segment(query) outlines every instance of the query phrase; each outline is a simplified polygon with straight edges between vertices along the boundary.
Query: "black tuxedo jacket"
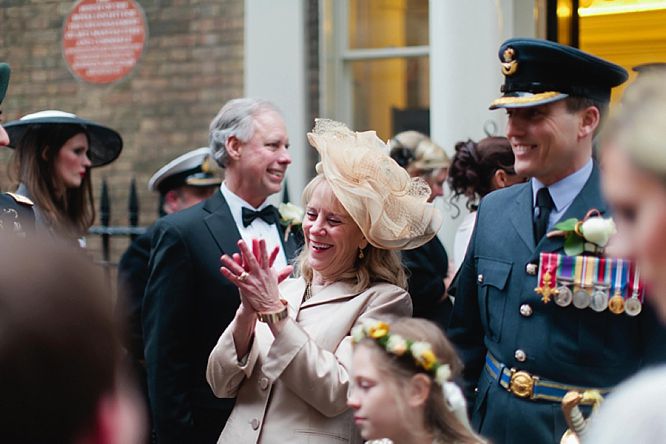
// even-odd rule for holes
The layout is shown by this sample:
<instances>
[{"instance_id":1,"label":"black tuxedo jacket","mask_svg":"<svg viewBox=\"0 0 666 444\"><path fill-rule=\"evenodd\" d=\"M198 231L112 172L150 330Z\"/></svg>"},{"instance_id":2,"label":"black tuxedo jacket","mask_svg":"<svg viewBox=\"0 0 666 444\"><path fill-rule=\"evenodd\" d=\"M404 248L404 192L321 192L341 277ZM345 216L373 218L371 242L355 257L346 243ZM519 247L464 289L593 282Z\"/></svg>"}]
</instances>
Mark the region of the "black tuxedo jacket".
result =
<instances>
[{"instance_id":1,"label":"black tuxedo jacket","mask_svg":"<svg viewBox=\"0 0 666 444\"><path fill-rule=\"evenodd\" d=\"M142 316L149 393L154 426L158 443L215 443L233 407L233 400L216 398L207 384L205 376L208 357L218 339L233 318L240 302L238 288L220 274L220 255L238 252L237 241L241 238L222 192L216 192L211 198L186 210L164 217L155 224L149 263L150 272L143 301ZM292 233L283 246L288 259L294 258L299 247Z\"/></svg>"}]
</instances>

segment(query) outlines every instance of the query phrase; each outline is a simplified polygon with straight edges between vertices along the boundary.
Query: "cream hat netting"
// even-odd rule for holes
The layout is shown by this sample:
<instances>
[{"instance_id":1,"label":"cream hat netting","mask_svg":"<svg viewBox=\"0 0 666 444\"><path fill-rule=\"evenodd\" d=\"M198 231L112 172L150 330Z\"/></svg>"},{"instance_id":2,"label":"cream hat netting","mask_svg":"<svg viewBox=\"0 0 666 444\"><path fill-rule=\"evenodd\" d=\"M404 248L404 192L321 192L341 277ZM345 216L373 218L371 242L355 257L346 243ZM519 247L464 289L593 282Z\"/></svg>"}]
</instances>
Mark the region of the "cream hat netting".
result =
<instances>
[{"instance_id":1,"label":"cream hat netting","mask_svg":"<svg viewBox=\"0 0 666 444\"><path fill-rule=\"evenodd\" d=\"M442 218L437 209L427 201L431 193L429 185L422 178L413 178L387 154L387 145L379 139L374 131L354 132L341 123L326 119L316 119L314 129L308 135L308 140L319 152L321 160L316 167L316 171L324 176L336 197L357 224L370 244L381 249L411 249L419 247L432 239L441 226Z\"/></svg>"}]
</instances>

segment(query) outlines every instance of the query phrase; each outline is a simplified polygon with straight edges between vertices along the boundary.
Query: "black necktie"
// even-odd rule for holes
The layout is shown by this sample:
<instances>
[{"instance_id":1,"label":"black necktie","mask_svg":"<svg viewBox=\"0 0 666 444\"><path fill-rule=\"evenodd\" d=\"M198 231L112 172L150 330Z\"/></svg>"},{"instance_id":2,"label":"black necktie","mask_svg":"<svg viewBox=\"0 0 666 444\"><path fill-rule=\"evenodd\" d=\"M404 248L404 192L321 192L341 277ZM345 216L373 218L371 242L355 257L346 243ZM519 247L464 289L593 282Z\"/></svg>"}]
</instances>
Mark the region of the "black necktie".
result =
<instances>
[{"instance_id":1,"label":"black necktie","mask_svg":"<svg viewBox=\"0 0 666 444\"><path fill-rule=\"evenodd\" d=\"M256 218L260 218L269 224L274 224L278 222L277 211L273 205L269 205L259 211L255 211L251 209L244 207L242 209L242 219L244 227L249 226Z\"/></svg>"},{"instance_id":2,"label":"black necktie","mask_svg":"<svg viewBox=\"0 0 666 444\"><path fill-rule=\"evenodd\" d=\"M553 201L547 187L543 187L537 191L536 204L537 210L534 219L534 228L535 244L538 244L539 242L546 233L551 212L554 206Z\"/></svg>"}]
</instances>

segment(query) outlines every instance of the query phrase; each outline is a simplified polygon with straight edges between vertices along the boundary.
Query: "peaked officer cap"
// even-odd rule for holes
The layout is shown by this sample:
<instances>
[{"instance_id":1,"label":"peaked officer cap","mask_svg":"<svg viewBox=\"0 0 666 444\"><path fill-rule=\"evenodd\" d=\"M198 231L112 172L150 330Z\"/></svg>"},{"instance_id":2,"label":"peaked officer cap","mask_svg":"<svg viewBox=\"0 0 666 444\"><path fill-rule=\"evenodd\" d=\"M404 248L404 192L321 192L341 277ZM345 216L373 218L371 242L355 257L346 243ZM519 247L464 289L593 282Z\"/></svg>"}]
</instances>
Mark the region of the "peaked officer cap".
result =
<instances>
[{"instance_id":1,"label":"peaked officer cap","mask_svg":"<svg viewBox=\"0 0 666 444\"><path fill-rule=\"evenodd\" d=\"M221 183L221 179L211 171L211 152L209 147L203 147L188 152L171 161L166 165L159 169L149 180L148 187L151 191L157 191L164 194L171 190L184 185L198 187L219 186Z\"/></svg>"},{"instance_id":2,"label":"peaked officer cap","mask_svg":"<svg viewBox=\"0 0 666 444\"><path fill-rule=\"evenodd\" d=\"M503 108L518 108L535 106L558 101L570 96L588 98L604 103L609 102L611 89L625 82L628 76L627 71L622 67L572 47L545 40L526 38L513 38L504 42L499 49L501 68L506 80L501 89L503 96L491 102L490 109Z\"/></svg>"}]
</instances>

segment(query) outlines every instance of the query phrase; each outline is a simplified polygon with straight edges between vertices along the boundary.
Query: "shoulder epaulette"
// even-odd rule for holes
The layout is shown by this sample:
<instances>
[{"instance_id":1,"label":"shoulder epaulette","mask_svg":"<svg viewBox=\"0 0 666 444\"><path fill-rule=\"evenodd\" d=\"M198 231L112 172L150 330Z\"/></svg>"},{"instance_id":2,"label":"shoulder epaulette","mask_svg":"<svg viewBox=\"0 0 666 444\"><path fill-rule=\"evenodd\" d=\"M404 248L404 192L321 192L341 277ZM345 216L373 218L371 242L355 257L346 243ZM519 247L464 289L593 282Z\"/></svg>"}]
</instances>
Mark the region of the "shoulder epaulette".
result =
<instances>
[{"instance_id":1,"label":"shoulder epaulette","mask_svg":"<svg viewBox=\"0 0 666 444\"><path fill-rule=\"evenodd\" d=\"M14 193L10 192L6 192L5 194L13 198L17 203L29 206L34 206L34 202L28 198L24 196Z\"/></svg>"}]
</instances>

